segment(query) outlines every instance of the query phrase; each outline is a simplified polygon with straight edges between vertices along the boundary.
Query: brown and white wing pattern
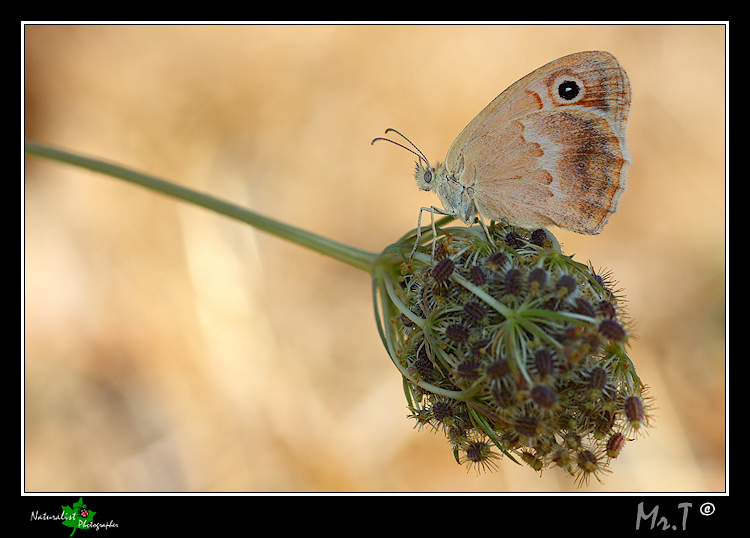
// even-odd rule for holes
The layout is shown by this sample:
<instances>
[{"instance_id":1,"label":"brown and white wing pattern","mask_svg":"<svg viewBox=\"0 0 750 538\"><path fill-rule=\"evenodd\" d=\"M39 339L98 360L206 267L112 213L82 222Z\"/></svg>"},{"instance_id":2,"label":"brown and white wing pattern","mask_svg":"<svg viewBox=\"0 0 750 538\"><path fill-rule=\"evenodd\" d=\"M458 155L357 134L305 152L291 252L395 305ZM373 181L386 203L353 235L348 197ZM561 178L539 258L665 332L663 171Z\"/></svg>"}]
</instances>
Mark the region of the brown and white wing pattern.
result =
<instances>
[{"instance_id":1,"label":"brown and white wing pattern","mask_svg":"<svg viewBox=\"0 0 750 538\"><path fill-rule=\"evenodd\" d=\"M529 228L554 225L581 233L598 233L616 209L626 186L627 168L630 162L625 135L631 99L630 83L626 73L611 54L604 52L582 52L558 59L538 69L515 83L497 97L462 131L449 150L445 165L448 177L454 177L467 188L472 189L476 208L481 216L495 220L506 219L510 224Z\"/></svg>"}]
</instances>

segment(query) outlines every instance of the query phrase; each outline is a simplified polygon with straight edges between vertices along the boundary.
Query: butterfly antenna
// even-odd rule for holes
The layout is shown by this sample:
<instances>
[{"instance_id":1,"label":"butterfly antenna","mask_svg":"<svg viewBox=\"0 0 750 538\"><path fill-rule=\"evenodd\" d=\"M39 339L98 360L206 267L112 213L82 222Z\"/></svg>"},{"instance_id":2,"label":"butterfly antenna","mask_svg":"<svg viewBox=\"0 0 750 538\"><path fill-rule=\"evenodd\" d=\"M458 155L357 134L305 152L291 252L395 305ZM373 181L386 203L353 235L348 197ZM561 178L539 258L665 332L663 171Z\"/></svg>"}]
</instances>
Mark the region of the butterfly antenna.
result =
<instances>
[{"instance_id":1,"label":"butterfly antenna","mask_svg":"<svg viewBox=\"0 0 750 538\"><path fill-rule=\"evenodd\" d=\"M424 160L428 168L430 167L429 161L419 148L406 137L395 129L389 128L385 132L386 134L391 131L397 134L406 140L414 149L412 149L402 144L396 142L387 138L380 137L373 139L371 143L374 144L375 141L386 141L396 145L403 148L417 156L420 160Z\"/></svg>"},{"instance_id":2,"label":"butterfly antenna","mask_svg":"<svg viewBox=\"0 0 750 538\"><path fill-rule=\"evenodd\" d=\"M426 162L428 162L427 158L426 157L417 146L413 143L406 137L403 134L396 130L391 128L387 128L385 132L386 134L390 131L394 132L400 136L405 140L423 157Z\"/></svg>"}]
</instances>

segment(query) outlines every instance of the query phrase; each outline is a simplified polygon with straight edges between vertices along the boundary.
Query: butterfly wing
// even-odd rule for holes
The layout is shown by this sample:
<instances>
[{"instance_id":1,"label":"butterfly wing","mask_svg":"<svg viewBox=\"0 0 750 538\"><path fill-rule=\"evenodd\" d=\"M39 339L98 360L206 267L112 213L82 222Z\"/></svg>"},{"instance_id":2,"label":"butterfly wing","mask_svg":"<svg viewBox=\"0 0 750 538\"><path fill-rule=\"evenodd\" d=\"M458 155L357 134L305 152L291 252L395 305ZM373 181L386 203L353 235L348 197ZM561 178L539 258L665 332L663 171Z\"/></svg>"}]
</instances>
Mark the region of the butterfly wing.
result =
<instances>
[{"instance_id":1,"label":"butterfly wing","mask_svg":"<svg viewBox=\"0 0 750 538\"><path fill-rule=\"evenodd\" d=\"M625 190L627 169L631 160L624 140L631 99L630 83L626 73L610 53L593 51L573 54L554 61L538 69L515 83L493 100L459 135L450 148L445 163L448 177L453 176L465 187L473 189L476 208L483 217L496 220L507 219L509 223L528 228L555 225L581 233L597 233L617 209L620 197Z\"/></svg>"}]
</instances>

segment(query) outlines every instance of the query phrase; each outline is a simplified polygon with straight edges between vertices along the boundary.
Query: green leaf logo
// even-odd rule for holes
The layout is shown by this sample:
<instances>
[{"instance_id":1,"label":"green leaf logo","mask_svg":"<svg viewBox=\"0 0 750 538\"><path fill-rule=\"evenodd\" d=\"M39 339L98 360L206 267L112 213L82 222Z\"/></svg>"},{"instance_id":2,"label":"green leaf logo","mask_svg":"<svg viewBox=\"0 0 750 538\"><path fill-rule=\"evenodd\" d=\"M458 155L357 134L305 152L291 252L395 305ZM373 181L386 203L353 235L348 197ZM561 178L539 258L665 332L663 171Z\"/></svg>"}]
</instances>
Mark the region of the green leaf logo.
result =
<instances>
[{"instance_id":1,"label":"green leaf logo","mask_svg":"<svg viewBox=\"0 0 750 538\"><path fill-rule=\"evenodd\" d=\"M73 529L70 536L74 535L77 529L89 529L94 516L97 513L89 509L80 497L79 500L71 506L62 506L64 518L62 524Z\"/></svg>"}]
</instances>

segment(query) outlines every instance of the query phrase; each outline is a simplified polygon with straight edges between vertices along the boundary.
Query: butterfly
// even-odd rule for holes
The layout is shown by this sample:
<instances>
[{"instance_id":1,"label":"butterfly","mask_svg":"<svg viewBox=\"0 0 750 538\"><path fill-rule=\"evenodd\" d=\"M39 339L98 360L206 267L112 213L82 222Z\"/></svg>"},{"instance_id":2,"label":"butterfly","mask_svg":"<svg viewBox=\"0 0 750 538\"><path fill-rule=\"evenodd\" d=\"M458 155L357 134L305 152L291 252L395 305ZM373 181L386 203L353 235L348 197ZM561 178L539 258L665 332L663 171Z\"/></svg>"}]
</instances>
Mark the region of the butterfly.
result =
<instances>
[{"instance_id":1,"label":"butterfly","mask_svg":"<svg viewBox=\"0 0 750 538\"><path fill-rule=\"evenodd\" d=\"M564 56L541 67L516 82L500 94L467 125L451 145L444 163L431 164L421 151L405 137L393 129L387 130L403 137L416 151L386 138L376 138L394 143L418 155L415 177L420 190L435 191L444 208L420 208L418 235L421 228L422 210L433 214L451 215L469 225L479 220L486 229L483 219L502 221L518 227L533 229L552 225L583 234L597 234L616 211L627 184L627 169L631 162L625 136L631 101L631 88L628 76L614 56L607 52L587 51Z\"/></svg>"}]
</instances>

